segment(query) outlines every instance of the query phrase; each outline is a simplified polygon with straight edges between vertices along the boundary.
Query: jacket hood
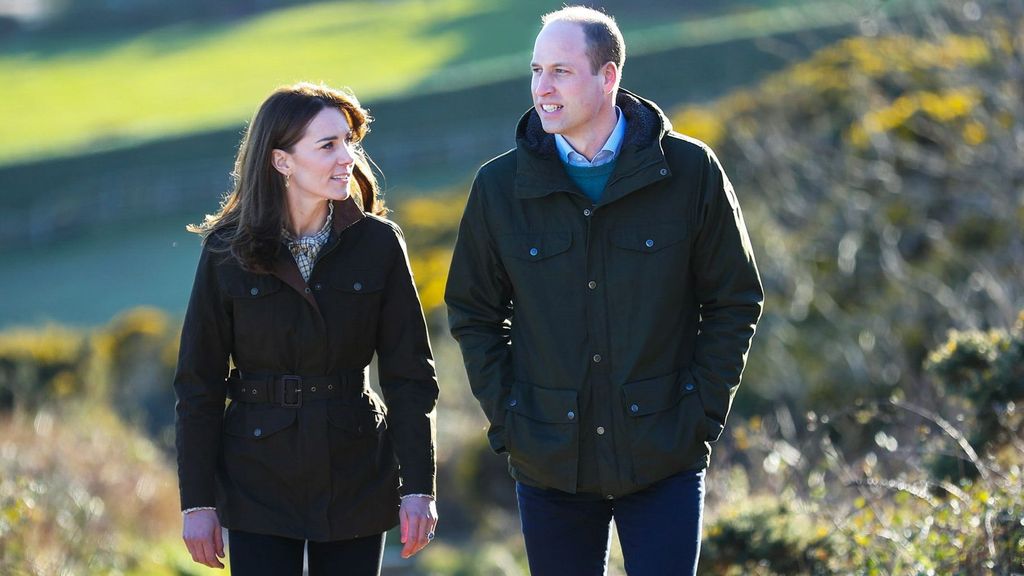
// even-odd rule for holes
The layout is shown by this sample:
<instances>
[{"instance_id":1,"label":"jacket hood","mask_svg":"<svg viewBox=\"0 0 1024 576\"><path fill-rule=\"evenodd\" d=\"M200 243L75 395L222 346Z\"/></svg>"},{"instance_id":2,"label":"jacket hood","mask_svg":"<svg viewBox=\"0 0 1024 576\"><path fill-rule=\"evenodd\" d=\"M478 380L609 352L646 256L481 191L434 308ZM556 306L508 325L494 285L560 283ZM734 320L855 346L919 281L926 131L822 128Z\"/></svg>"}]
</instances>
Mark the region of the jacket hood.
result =
<instances>
[{"instance_id":1,"label":"jacket hood","mask_svg":"<svg viewBox=\"0 0 1024 576\"><path fill-rule=\"evenodd\" d=\"M626 116L627 128L622 147L633 146L639 149L658 142L672 127L671 122L656 104L620 87L617 95L616 104ZM519 146L539 156L557 156L557 149L553 134L545 132L536 109L531 107L521 118L517 126L516 141Z\"/></svg>"}]
</instances>

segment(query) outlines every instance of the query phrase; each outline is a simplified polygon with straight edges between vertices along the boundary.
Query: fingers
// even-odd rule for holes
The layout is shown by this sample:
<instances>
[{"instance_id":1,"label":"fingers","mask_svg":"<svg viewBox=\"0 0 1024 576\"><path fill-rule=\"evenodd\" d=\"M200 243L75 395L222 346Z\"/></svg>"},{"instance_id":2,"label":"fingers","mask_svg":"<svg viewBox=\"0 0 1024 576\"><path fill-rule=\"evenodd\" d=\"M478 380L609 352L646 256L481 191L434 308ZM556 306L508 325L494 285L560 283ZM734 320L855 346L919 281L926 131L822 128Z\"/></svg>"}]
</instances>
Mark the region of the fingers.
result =
<instances>
[{"instance_id":1,"label":"fingers","mask_svg":"<svg viewBox=\"0 0 1024 576\"><path fill-rule=\"evenodd\" d=\"M221 558L225 557L223 537L223 532L218 525L218 527L214 532L214 536L215 550L217 557Z\"/></svg>"},{"instance_id":2,"label":"fingers","mask_svg":"<svg viewBox=\"0 0 1024 576\"><path fill-rule=\"evenodd\" d=\"M415 543L415 548L410 552L409 556L414 555L427 546L434 539L434 532L437 522L436 518L424 517L420 519L419 528L417 532L418 536Z\"/></svg>"},{"instance_id":3,"label":"fingers","mask_svg":"<svg viewBox=\"0 0 1024 576\"><path fill-rule=\"evenodd\" d=\"M203 541L201 545L204 561L201 563L213 568L223 568L224 566L217 557L215 543L211 534L211 537Z\"/></svg>"},{"instance_id":4,"label":"fingers","mask_svg":"<svg viewBox=\"0 0 1024 576\"><path fill-rule=\"evenodd\" d=\"M423 519L418 515L414 515L409 518L407 538L401 554L403 558L409 558L425 545L425 535L421 527Z\"/></svg>"},{"instance_id":5,"label":"fingers","mask_svg":"<svg viewBox=\"0 0 1024 576\"><path fill-rule=\"evenodd\" d=\"M408 541L409 531L409 519L408 512L404 506L400 508L400 542L404 544Z\"/></svg>"},{"instance_id":6,"label":"fingers","mask_svg":"<svg viewBox=\"0 0 1024 576\"><path fill-rule=\"evenodd\" d=\"M193 560L197 563L216 568L224 566L216 558L214 554L214 545L212 540L208 542L201 539L195 538L196 539L186 540L186 545Z\"/></svg>"}]
</instances>

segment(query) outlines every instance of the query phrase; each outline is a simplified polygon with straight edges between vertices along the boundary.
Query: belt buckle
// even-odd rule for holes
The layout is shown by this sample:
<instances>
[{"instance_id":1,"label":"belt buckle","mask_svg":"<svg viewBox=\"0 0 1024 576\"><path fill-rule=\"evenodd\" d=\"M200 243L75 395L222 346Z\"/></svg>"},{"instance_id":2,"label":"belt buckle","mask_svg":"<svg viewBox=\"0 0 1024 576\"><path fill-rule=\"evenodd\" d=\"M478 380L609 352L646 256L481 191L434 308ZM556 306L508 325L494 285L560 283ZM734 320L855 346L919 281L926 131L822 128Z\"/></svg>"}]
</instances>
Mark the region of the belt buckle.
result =
<instances>
[{"instance_id":1,"label":"belt buckle","mask_svg":"<svg viewBox=\"0 0 1024 576\"><path fill-rule=\"evenodd\" d=\"M286 375L281 377L281 382L283 387L282 396L282 406L296 408L302 406L302 377L295 375ZM289 400L290 391L294 393L294 401Z\"/></svg>"}]
</instances>

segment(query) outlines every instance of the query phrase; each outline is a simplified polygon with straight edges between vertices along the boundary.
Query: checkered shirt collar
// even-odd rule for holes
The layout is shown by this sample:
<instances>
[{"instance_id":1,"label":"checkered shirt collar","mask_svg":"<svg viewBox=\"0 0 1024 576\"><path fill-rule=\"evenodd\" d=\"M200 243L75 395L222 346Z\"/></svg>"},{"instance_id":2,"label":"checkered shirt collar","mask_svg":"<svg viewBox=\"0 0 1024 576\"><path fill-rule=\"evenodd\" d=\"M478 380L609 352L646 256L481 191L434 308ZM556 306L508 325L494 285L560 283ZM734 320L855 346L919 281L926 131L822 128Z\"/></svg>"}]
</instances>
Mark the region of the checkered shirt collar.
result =
<instances>
[{"instance_id":1,"label":"checkered shirt collar","mask_svg":"<svg viewBox=\"0 0 1024 576\"><path fill-rule=\"evenodd\" d=\"M304 279L308 282L313 266L321 249L327 242L330 236L334 207L333 202L328 200L328 215L324 224L320 230L314 234L296 239L286 230L282 231L284 239L297 264Z\"/></svg>"}]
</instances>

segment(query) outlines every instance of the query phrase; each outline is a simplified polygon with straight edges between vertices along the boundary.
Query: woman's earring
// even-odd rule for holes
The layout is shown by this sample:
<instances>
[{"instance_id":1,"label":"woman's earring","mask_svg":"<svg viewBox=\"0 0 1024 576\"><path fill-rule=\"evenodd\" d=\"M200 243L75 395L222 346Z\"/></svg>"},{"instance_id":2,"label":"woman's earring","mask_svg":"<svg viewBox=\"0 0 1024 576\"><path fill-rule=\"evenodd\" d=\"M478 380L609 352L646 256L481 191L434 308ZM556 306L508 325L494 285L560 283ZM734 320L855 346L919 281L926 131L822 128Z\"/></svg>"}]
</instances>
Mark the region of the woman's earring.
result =
<instances>
[{"instance_id":1,"label":"woman's earring","mask_svg":"<svg viewBox=\"0 0 1024 576\"><path fill-rule=\"evenodd\" d=\"M290 173L286 173L285 176L285 186L286 190L289 188L290 184Z\"/></svg>"}]
</instances>

